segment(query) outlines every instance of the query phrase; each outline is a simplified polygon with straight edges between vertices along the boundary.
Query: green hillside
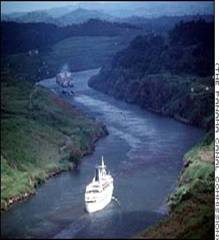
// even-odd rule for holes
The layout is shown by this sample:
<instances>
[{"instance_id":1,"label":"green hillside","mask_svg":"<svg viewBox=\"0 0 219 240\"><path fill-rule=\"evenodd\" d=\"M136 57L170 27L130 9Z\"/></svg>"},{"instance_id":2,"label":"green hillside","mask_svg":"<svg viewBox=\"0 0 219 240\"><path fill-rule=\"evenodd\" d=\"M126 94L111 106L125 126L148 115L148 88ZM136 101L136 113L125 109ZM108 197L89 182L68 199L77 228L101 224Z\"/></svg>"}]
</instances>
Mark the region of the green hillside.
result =
<instances>
[{"instance_id":1,"label":"green hillside","mask_svg":"<svg viewBox=\"0 0 219 240\"><path fill-rule=\"evenodd\" d=\"M45 62L53 69L59 69L65 64L69 65L70 70L74 71L83 70L88 68L96 68L101 66L107 62L109 62L115 53L120 50L126 47L131 39L136 35L127 35L111 37L101 37L103 36L98 37L94 36L95 37L74 37L68 38L56 44L52 47L50 52L44 56Z\"/></svg>"},{"instance_id":2,"label":"green hillside","mask_svg":"<svg viewBox=\"0 0 219 240\"><path fill-rule=\"evenodd\" d=\"M138 36L130 43L128 47L116 54L111 62L102 67L100 73L89 81L89 85L94 88L105 93L128 102L136 104L147 110L156 112L173 117L180 121L207 128L211 128L213 124L214 80L213 82L214 50L214 40L213 36L214 30L212 21L209 23L202 20L187 22L181 22L172 29L167 37L155 34L150 34L142 36Z\"/></svg>"},{"instance_id":3,"label":"green hillside","mask_svg":"<svg viewBox=\"0 0 219 240\"><path fill-rule=\"evenodd\" d=\"M124 48L135 35L136 34L131 34L127 36L107 37L75 37L67 38L54 45L49 49L45 52L39 52L39 54L32 54L24 53L9 55L1 58L2 66L7 66L11 72L16 78L18 80L26 79L28 81L38 81L48 77L53 77L62 69L63 65L68 65L70 71L77 71L94 68L97 68L111 60L113 55L118 51Z\"/></svg>"},{"instance_id":4,"label":"green hillside","mask_svg":"<svg viewBox=\"0 0 219 240\"><path fill-rule=\"evenodd\" d=\"M1 191L1 209L6 209L10 204L35 192L35 188L38 183L45 180L49 176L57 172L73 167L83 155L91 152L94 147L94 141L106 134L106 130L103 126L88 118L78 111L44 88L38 86L34 86L34 82L56 75L64 65L68 65L71 71L95 68L109 61L115 52L125 47L134 35L130 34L129 36L107 37L72 37L61 41L45 51L37 53L23 53L11 55L2 58L1 105L1 140L1 161L2 165L1 172L1 178L2 182Z\"/></svg>"},{"instance_id":5,"label":"green hillside","mask_svg":"<svg viewBox=\"0 0 219 240\"><path fill-rule=\"evenodd\" d=\"M198 145L185 155L185 166L179 178L179 184L176 190L169 198L168 203L171 208L170 213L164 220L139 234L137 237L153 239L171 238L178 239L189 239L193 238L200 239L213 239L214 231L214 142L213 138L214 120L214 82L213 78L214 70L214 23L200 19L196 21L182 22L175 25L168 35L164 36L156 34L150 34L142 36L138 36L130 43L128 47L116 54L111 62L103 67L99 74L90 79L89 85L98 90L115 97L140 106L144 109L172 117L183 122L207 129L208 134L201 144Z\"/></svg>"},{"instance_id":6,"label":"green hillside","mask_svg":"<svg viewBox=\"0 0 219 240\"><path fill-rule=\"evenodd\" d=\"M5 209L11 204L19 199L26 197L30 194L34 193L36 185L55 173L72 168L77 165L80 158L84 155L92 152L94 148L94 142L98 139L106 134L105 128L101 125L93 120L88 118L63 100L43 87L35 86L32 83L24 81L17 81L10 77L8 74L4 73L1 83L1 209Z\"/></svg>"},{"instance_id":7,"label":"green hillside","mask_svg":"<svg viewBox=\"0 0 219 240\"><path fill-rule=\"evenodd\" d=\"M176 190L169 198L168 203L172 210L169 216L157 224L140 233L137 237L149 239L191 239L214 239L214 141L212 141L213 136L208 136L203 142L192 149L184 156L185 166L180 177L178 186Z\"/></svg>"},{"instance_id":8,"label":"green hillside","mask_svg":"<svg viewBox=\"0 0 219 240\"><path fill-rule=\"evenodd\" d=\"M132 35L135 31L139 32L140 28L126 23L119 23L103 21L99 19L89 19L89 20L80 24L73 24L66 26L60 27L53 24L42 22L35 23L33 22L26 23L10 22L2 21L1 24L2 35L1 42L1 47L2 55L15 54L29 52L30 50L37 49L41 51L46 51L46 49L59 42L67 38L72 37L101 36L107 36L109 37L127 35Z\"/></svg>"}]
</instances>

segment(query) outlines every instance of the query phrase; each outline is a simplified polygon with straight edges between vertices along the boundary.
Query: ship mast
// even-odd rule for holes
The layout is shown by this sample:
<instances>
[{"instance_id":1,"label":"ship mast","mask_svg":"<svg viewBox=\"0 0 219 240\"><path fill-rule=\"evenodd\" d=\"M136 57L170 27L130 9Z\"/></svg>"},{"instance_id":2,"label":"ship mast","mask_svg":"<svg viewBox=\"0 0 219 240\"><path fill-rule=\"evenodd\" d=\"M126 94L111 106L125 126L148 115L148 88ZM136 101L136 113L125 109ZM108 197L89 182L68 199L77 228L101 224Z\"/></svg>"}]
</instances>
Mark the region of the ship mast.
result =
<instances>
[{"instance_id":1,"label":"ship mast","mask_svg":"<svg viewBox=\"0 0 219 240\"><path fill-rule=\"evenodd\" d=\"M104 162L103 155L102 157L102 168L104 168L105 167Z\"/></svg>"}]
</instances>

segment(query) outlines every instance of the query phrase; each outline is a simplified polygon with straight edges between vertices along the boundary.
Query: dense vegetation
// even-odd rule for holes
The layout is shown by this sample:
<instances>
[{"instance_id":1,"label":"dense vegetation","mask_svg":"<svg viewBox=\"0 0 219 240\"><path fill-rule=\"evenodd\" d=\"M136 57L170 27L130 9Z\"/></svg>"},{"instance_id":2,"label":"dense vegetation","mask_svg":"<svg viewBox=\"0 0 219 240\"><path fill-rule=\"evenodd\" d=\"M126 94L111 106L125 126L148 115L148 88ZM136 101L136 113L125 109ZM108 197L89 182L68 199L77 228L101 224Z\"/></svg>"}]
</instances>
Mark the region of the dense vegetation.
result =
<instances>
[{"instance_id":1,"label":"dense vegetation","mask_svg":"<svg viewBox=\"0 0 219 240\"><path fill-rule=\"evenodd\" d=\"M34 83L47 77L52 77L60 71L63 65L67 65L71 71L76 71L99 67L101 63L108 61L115 52L125 47L133 36L139 31L135 28L131 28L126 24L109 24L105 22L91 20L84 24L60 28L54 25L41 23L35 24L2 23L3 34L2 45L5 55L1 60L2 69L1 94L1 153L1 180L2 184L1 191L1 209L5 209L14 202L26 197L35 192L35 186L49 176L66 169L76 166L83 155L91 152L97 139L107 133L103 126L88 118L66 103L52 93L41 87L35 87ZM92 36L76 36L88 34ZM133 29L130 35L129 29ZM32 50L31 52L25 50Z\"/></svg>"},{"instance_id":2,"label":"dense vegetation","mask_svg":"<svg viewBox=\"0 0 219 240\"><path fill-rule=\"evenodd\" d=\"M118 36L89 36L71 37L60 40L62 38L61 34L57 36L53 34L59 29L55 26L41 23L34 25L33 32L26 24L7 23L7 28L12 24L11 35L15 27L19 26L16 39L19 43L25 36L25 42L34 40L28 46L32 48L32 44L44 41L48 44L49 48L45 49L40 48L38 52L32 51L30 55L29 52L20 53L21 50L20 46L16 49L19 53L7 55L1 58L2 69L1 94L2 99L1 104L1 162L2 166L1 171L1 180L2 184L1 193L1 208L5 209L14 202L27 196L35 191L35 186L49 176L55 173L75 166L78 162L81 156L92 151L94 146L94 142L100 137L106 134L105 128L93 120L89 119L72 107L65 103L59 98L42 87L34 87L34 83L47 77L52 77L58 73L64 64L68 65L70 70L74 71L99 67L101 63L109 60L115 52L121 49L128 44L129 39L136 34L134 28L132 34L128 32ZM48 36L56 38L46 42ZM41 40L36 37L41 33ZM26 25L28 29L21 30ZM55 41L59 41L54 45L51 43ZM40 31L46 26L43 32ZM94 28L93 32L97 32Z\"/></svg>"},{"instance_id":3,"label":"dense vegetation","mask_svg":"<svg viewBox=\"0 0 219 240\"><path fill-rule=\"evenodd\" d=\"M135 103L146 109L174 117L182 121L209 128L213 126L213 106L214 98L213 94L214 90L213 72L214 66L214 23L202 20L197 21L183 22L178 23L169 33L167 38L161 35L153 34L142 36L137 36L130 44L127 48L117 53L110 64L107 64L101 69L100 74L92 78L89 85L99 90L132 103Z\"/></svg>"},{"instance_id":4,"label":"dense vegetation","mask_svg":"<svg viewBox=\"0 0 219 240\"><path fill-rule=\"evenodd\" d=\"M173 238L178 239L214 239L214 147L213 134L209 134L201 143L192 149L185 155L184 160L185 162L183 170L179 180L179 185L177 189L169 198L169 205L171 206L172 210L169 216L164 220L146 230L139 234L139 237L154 239L166 238L167 239Z\"/></svg>"},{"instance_id":5,"label":"dense vegetation","mask_svg":"<svg viewBox=\"0 0 219 240\"><path fill-rule=\"evenodd\" d=\"M1 92L1 209L5 209L10 204L17 200L34 192L37 184L52 174L76 166L80 158L85 154L89 153L93 150L95 141L106 133L102 125L98 124L93 120L88 118L56 95L41 87L35 86L30 82L24 81L18 81L13 78L10 72L2 71Z\"/></svg>"},{"instance_id":6,"label":"dense vegetation","mask_svg":"<svg viewBox=\"0 0 219 240\"><path fill-rule=\"evenodd\" d=\"M178 186L175 192L170 195L168 200L168 204L171 208L170 214L166 218L156 225L140 233L137 237L153 239L155 238L198 239L206 239L213 238L214 234L214 144L213 136L214 118L214 81L212 77L214 72L214 23L202 20L197 21L183 22L178 23L168 34L166 38L162 35L152 34L145 36L139 36L134 39L127 48L117 53L110 64L106 64L101 70L99 75L95 76L90 80L89 84L96 89L124 100L133 103L140 105L142 108L171 116L181 121L203 127L208 128L208 134L201 144L195 147L185 155L185 165L180 177Z\"/></svg>"},{"instance_id":7,"label":"dense vegetation","mask_svg":"<svg viewBox=\"0 0 219 240\"><path fill-rule=\"evenodd\" d=\"M100 73L90 81L90 85L106 93L139 105L145 109L172 116L179 120L212 129L213 123L214 82L212 78L214 66L213 62L214 48L213 23L201 20L179 23L169 32L168 36L154 34L136 37L126 49L117 53L109 65L109 60L114 53L126 46L128 42L139 30L129 25L112 23L96 20L91 21L78 25L74 25L62 28L52 24L38 23L19 24L12 22L2 22L2 36L1 47L4 55L8 55L2 61L1 101L1 208L5 209L14 201L34 192L36 185L55 172L70 168L77 164L81 156L88 153L92 150L94 141L106 133L103 127L85 116L42 87L34 87L33 83L45 77L54 76L64 63L68 63L71 70L79 70L98 67L101 63L105 64ZM179 185L175 193L170 196L169 203L172 208L171 214L168 218L146 232L142 233L141 237L158 238L168 237L183 238L201 238L206 239L213 234L213 209L214 205L213 192L214 171L213 164L213 151L214 145L211 136L185 155L185 167L180 178ZM164 18L165 21L159 20L152 25L145 20L139 19L131 19L146 30L167 30L171 24L171 20ZM39 49L39 54L27 54L31 49Z\"/></svg>"},{"instance_id":8,"label":"dense vegetation","mask_svg":"<svg viewBox=\"0 0 219 240\"><path fill-rule=\"evenodd\" d=\"M85 37L73 37L67 38L61 41L56 44L51 46L49 51L40 51L36 55L33 50L31 55L28 53L23 53L8 55L1 58L1 62L2 66L8 66L12 74L15 75L17 80L37 81L54 76L61 70L64 65L67 65L70 71L78 71L85 70L91 68L98 68L103 63L109 62L112 58L115 53L123 48L128 45L130 39L134 38L135 33L129 35L110 37L97 36Z\"/></svg>"},{"instance_id":9,"label":"dense vegetation","mask_svg":"<svg viewBox=\"0 0 219 240\"><path fill-rule=\"evenodd\" d=\"M67 63L70 70L73 71L77 71L86 69L91 68L99 68L102 64L110 61L115 53L123 48L128 45L130 39L135 36L129 35L124 35L122 36L107 37L105 36L96 36L72 37L62 40L64 41L59 42L51 47L51 51L44 55L43 59L48 65L50 69L53 69L53 75L55 75L57 71L60 71L62 66Z\"/></svg>"},{"instance_id":10,"label":"dense vegetation","mask_svg":"<svg viewBox=\"0 0 219 240\"><path fill-rule=\"evenodd\" d=\"M4 55L17 53L26 52L33 49L45 50L52 45L66 38L74 36L115 36L130 33L138 28L126 23L112 23L95 19L91 19L85 23L79 24L73 24L69 26L63 27L59 27L53 24L41 23L27 23L5 22L1 23L2 36L1 41L1 50Z\"/></svg>"},{"instance_id":11,"label":"dense vegetation","mask_svg":"<svg viewBox=\"0 0 219 240\"><path fill-rule=\"evenodd\" d=\"M173 28L173 27L181 21L188 22L193 20L197 21L200 17L208 22L212 22L214 18L213 19L213 15L184 15L180 16L163 16L155 18L149 18L134 16L128 17L126 18L116 19L116 21L121 22L127 23L144 28L144 30L151 32L158 33L162 33L166 34L166 32Z\"/></svg>"}]
</instances>

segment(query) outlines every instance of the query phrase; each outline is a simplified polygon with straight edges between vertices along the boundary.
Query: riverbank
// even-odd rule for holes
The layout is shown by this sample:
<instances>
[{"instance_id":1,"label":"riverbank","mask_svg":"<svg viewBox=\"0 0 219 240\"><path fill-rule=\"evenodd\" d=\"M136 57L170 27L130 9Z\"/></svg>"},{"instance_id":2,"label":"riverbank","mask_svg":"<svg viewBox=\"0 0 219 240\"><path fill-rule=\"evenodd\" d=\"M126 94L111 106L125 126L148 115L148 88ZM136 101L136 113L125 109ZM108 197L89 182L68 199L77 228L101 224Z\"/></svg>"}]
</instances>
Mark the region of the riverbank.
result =
<instances>
[{"instance_id":1,"label":"riverbank","mask_svg":"<svg viewBox=\"0 0 219 240\"><path fill-rule=\"evenodd\" d=\"M210 136L207 136L204 140L189 151L184 157L184 167L180 175L178 186L175 192L170 195L168 201L168 205L170 206L171 210L169 214L166 218L155 225L139 233L136 237L150 239L159 239L163 238L170 239L189 239L193 238L198 239L207 239L214 238L214 142Z\"/></svg>"},{"instance_id":2,"label":"riverbank","mask_svg":"<svg viewBox=\"0 0 219 240\"><path fill-rule=\"evenodd\" d=\"M89 85L94 88L109 95L127 102L135 104L148 111L152 111L175 119L182 122L207 129L213 128L214 122L214 81L212 77L214 75L213 60L214 53L213 44L214 40L213 22L208 22L200 21L191 21L174 26L166 36L159 34L151 34L138 36L130 42L129 46L116 54L111 62L103 66L98 74L90 79ZM209 32L208 41L202 38L206 33L203 29ZM207 53L204 55L198 55L194 52L203 52ZM191 39L188 43L188 36L196 36L196 38L191 37ZM178 56L181 56L180 61Z\"/></svg>"},{"instance_id":3,"label":"riverbank","mask_svg":"<svg viewBox=\"0 0 219 240\"><path fill-rule=\"evenodd\" d=\"M39 86L33 87L33 84L25 81L17 81L4 76L4 80L1 83L1 114L2 112L1 122L1 211L5 211L15 203L25 199L34 194L38 185L44 182L49 178L63 171L70 170L77 167L82 157L94 151L96 141L107 134L105 126L86 116L77 109L56 95L45 88Z\"/></svg>"},{"instance_id":4,"label":"riverbank","mask_svg":"<svg viewBox=\"0 0 219 240\"><path fill-rule=\"evenodd\" d=\"M149 111L173 118L180 122L202 128L212 133L210 138L208 137L200 144L187 153L184 158L185 164L179 179L179 185L175 193L171 194L168 203L172 210L168 218L157 225L143 232L139 237L148 238L201 238L206 239L213 235L214 231L213 226L214 219L213 214L214 206L213 202L214 192L214 142L213 138L214 120L214 82L212 77L213 73L213 44L207 44L203 38L197 38L188 43L188 29L192 29L190 33L193 36L203 35L202 28L204 25L209 32L209 42L213 42L213 23L207 23L203 21L181 23L173 28L166 37L159 35L138 36L131 42L129 46L115 55L111 63L103 66L98 74L90 79L89 86L97 90L126 102L138 105L144 110ZM208 57L202 60L202 56L194 55L194 51L201 52L203 45ZM176 57L182 55L181 61ZM204 64L200 67L200 61ZM171 147L169 151L174 151Z\"/></svg>"}]
</instances>

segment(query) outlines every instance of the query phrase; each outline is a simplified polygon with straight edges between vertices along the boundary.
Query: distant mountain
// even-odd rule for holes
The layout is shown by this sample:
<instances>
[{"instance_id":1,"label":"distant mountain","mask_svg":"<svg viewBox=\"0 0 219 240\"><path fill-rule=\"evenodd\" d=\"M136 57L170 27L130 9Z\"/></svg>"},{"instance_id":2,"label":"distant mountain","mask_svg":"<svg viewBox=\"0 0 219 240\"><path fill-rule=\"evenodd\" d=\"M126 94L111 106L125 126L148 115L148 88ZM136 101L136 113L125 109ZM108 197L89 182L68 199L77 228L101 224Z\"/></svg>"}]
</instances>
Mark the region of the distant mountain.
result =
<instances>
[{"instance_id":1,"label":"distant mountain","mask_svg":"<svg viewBox=\"0 0 219 240\"><path fill-rule=\"evenodd\" d=\"M1 20L4 21L12 21L23 22L22 19L22 18L26 19L30 18L30 19L35 16L37 18L39 18L39 16L45 15L46 17L55 18L53 19L58 18L76 9L77 7L78 6L73 6L69 5L69 6L47 9L48 10L37 10L29 12L13 12L8 14L2 13L1 14ZM35 19L34 20L36 23Z\"/></svg>"},{"instance_id":2,"label":"distant mountain","mask_svg":"<svg viewBox=\"0 0 219 240\"><path fill-rule=\"evenodd\" d=\"M4 21L13 21L21 23L35 23L39 22L50 23L57 24L57 21L47 13L44 11L35 11L31 12L19 14L16 14L4 15L2 19Z\"/></svg>"},{"instance_id":3,"label":"distant mountain","mask_svg":"<svg viewBox=\"0 0 219 240\"><path fill-rule=\"evenodd\" d=\"M48 11L35 11L26 13L18 14L3 15L2 18L3 21L13 21L21 23L37 23L35 22L51 23L55 24L59 26L65 26L73 24L77 24L86 22L91 19L98 19L102 20L113 21L113 17L100 11L94 10L90 10L79 8L70 11L70 12L65 9L67 8L63 8L61 9L55 9ZM65 15L64 12L68 12Z\"/></svg>"},{"instance_id":4,"label":"distant mountain","mask_svg":"<svg viewBox=\"0 0 219 240\"><path fill-rule=\"evenodd\" d=\"M72 11L78 8L78 6L76 5L68 5L70 6L58 7L46 10L44 11L49 15L54 18L58 18L66 14L67 14Z\"/></svg>"},{"instance_id":5,"label":"distant mountain","mask_svg":"<svg viewBox=\"0 0 219 240\"><path fill-rule=\"evenodd\" d=\"M11 21L11 20L10 16L3 14L1 16L1 21Z\"/></svg>"},{"instance_id":6,"label":"distant mountain","mask_svg":"<svg viewBox=\"0 0 219 240\"><path fill-rule=\"evenodd\" d=\"M139 17L143 18L150 19L158 18L167 16L172 17L186 16L193 15L213 15L214 13L213 2L174 2L170 3L166 2L102 2L91 2L93 3L85 2L75 2L75 4L69 3L69 6L54 8L43 10L38 10L26 13L22 12L16 12L8 14L1 13L2 19L0 19L5 21L28 22L38 22L53 23L59 25L68 25L74 23L82 23L92 18L110 21L115 21L115 19L126 19L134 17Z\"/></svg>"},{"instance_id":7,"label":"distant mountain","mask_svg":"<svg viewBox=\"0 0 219 240\"><path fill-rule=\"evenodd\" d=\"M194 15L172 16L165 16L153 18L149 17L144 17L135 15L128 17L115 17L100 11L94 10L90 10L82 8L75 8L75 6L69 6L69 10L65 7L52 9L43 11L36 11L27 13L21 12L23 13L14 13L6 15L4 13L2 16L2 21L12 21L24 23L39 22L50 23L55 24L58 26L65 26L73 24L85 23L87 21L91 19L95 19L104 20L111 22L126 23L142 27L147 31L155 31L162 32L170 30L177 23L181 21L187 21L196 20L200 18L204 19L208 22L213 20L213 15Z\"/></svg>"},{"instance_id":8,"label":"distant mountain","mask_svg":"<svg viewBox=\"0 0 219 240\"><path fill-rule=\"evenodd\" d=\"M27 14L22 16L19 18L20 22L41 22L50 23L54 23L54 19L51 16L50 17L48 13L40 11L36 11L38 12L33 12L27 13Z\"/></svg>"},{"instance_id":9,"label":"distant mountain","mask_svg":"<svg viewBox=\"0 0 219 240\"><path fill-rule=\"evenodd\" d=\"M213 22L214 20L214 16L212 15L184 15L182 16L165 16L154 18L146 18L137 16L133 16L125 18L116 18L115 20L116 22L127 23L134 25L139 26L143 28L147 31L152 31L163 32L168 31L181 21L187 22L188 21L194 20L195 21L201 18L207 22Z\"/></svg>"},{"instance_id":10,"label":"distant mountain","mask_svg":"<svg viewBox=\"0 0 219 240\"><path fill-rule=\"evenodd\" d=\"M111 21L115 18L110 15L106 14L100 11L94 10L90 10L79 8L77 9L72 11L56 19L63 25L69 25L75 23L83 23L89 20L90 19L97 19Z\"/></svg>"},{"instance_id":11,"label":"distant mountain","mask_svg":"<svg viewBox=\"0 0 219 240\"><path fill-rule=\"evenodd\" d=\"M194 15L198 14L203 15L208 15L214 13L214 6L213 2L184 2L177 1L169 2L170 1L158 2L143 1L117 2L110 1L108 2L81 2L80 7L91 10L95 10L102 11L115 17L126 18L124 17L137 16L150 18L152 17L171 16Z\"/></svg>"},{"instance_id":12,"label":"distant mountain","mask_svg":"<svg viewBox=\"0 0 219 240\"><path fill-rule=\"evenodd\" d=\"M18 18L28 13L26 12L13 12L9 14L5 14L1 12L1 21L3 21L10 20L10 21L14 19Z\"/></svg>"}]
</instances>

